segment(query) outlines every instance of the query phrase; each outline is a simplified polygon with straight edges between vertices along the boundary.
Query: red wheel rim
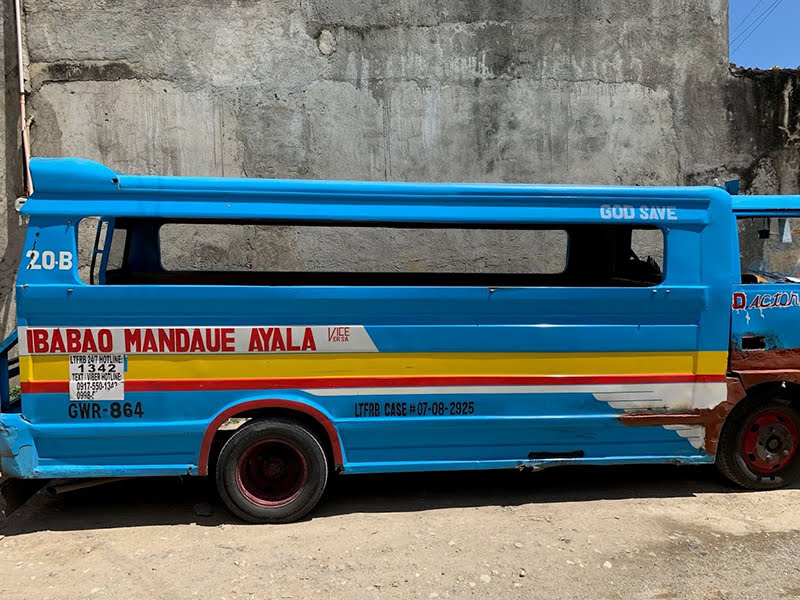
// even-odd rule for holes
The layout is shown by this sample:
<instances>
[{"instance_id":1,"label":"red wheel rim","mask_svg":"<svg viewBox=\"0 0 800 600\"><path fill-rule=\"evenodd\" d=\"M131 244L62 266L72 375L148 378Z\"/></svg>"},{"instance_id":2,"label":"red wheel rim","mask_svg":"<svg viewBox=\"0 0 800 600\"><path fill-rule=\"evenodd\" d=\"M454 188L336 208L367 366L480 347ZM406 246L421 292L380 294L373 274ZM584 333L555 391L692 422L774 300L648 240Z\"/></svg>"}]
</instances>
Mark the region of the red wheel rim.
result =
<instances>
[{"instance_id":1,"label":"red wheel rim","mask_svg":"<svg viewBox=\"0 0 800 600\"><path fill-rule=\"evenodd\" d=\"M742 442L742 454L747 465L756 472L767 474L776 472L786 467L795 455L798 447L798 431L796 423L790 415L780 410L770 409L756 414L747 424Z\"/></svg>"},{"instance_id":2,"label":"red wheel rim","mask_svg":"<svg viewBox=\"0 0 800 600\"><path fill-rule=\"evenodd\" d=\"M236 481L239 489L246 498L257 505L272 508L286 505L298 497L308 480L308 470L306 460L302 454L293 444L280 440L264 440L252 445L241 455L236 467Z\"/></svg>"}]
</instances>

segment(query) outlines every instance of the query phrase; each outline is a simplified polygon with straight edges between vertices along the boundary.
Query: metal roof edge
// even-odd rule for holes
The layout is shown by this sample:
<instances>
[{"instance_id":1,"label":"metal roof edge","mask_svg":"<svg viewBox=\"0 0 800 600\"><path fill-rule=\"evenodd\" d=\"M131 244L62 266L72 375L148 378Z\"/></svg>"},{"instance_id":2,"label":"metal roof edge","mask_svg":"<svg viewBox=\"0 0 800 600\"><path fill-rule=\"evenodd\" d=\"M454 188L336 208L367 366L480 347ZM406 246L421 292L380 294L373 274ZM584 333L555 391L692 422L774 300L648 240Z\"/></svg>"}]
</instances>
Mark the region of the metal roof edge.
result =
<instances>
[{"instance_id":1,"label":"metal roof edge","mask_svg":"<svg viewBox=\"0 0 800 600\"><path fill-rule=\"evenodd\" d=\"M800 211L800 195L742 195L733 197L732 204L734 212L759 211Z\"/></svg>"},{"instance_id":2,"label":"metal roof edge","mask_svg":"<svg viewBox=\"0 0 800 600\"><path fill-rule=\"evenodd\" d=\"M621 201L624 197L651 197L653 201L684 197L715 196L726 191L710 186L639 186L462 182L452 183L276 179L131 175L120 174L99 162L78 158L37 158L31 159L30 165L34 183L34 199L47 199L64 200L78 191L85 197L121 198L145 194L168 195L196 194L208 198L218 196L298 195L407 196L452 196L469 197L554 196L559 197L580 195L591 197L618 195Z\"/></svg>"},{"instance_id":3,"label":"metal roof edge","mask_svg":"<svg viewBox=\"0 0 800 600\"><path fill-rule=\"evenodd\" d=\"M82 192L86 193L99 192L107 193L118 189L118 175L113 170L98 162L80 158L47 158L35 157L30 160L30 169L33 182L34 194L30 197L45 196L51 194L60 194L72 192Z\"/></svg>"}]
</instances>

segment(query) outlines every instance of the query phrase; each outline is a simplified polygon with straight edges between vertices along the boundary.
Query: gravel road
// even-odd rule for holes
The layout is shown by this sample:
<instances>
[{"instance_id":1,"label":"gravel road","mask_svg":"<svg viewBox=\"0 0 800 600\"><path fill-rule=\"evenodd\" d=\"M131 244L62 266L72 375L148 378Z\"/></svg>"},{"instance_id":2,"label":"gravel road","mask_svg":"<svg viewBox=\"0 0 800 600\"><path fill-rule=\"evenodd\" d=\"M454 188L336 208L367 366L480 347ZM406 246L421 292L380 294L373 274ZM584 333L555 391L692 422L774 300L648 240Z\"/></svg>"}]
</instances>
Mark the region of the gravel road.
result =
<instances>
[{"instance_id":1,"label":"gravel road","mask_svg":"<svg viewBox=\"0 0 800 600\"><path fill-rule=\"evenodd\" d=\"M430 599L434 598L525 599L581 598L646 599L762 599L800 597L800 488L760 493L744 492L725 486L709 468L629 467L556 469L535 474L513 472L337 477L322 506L303 522L278 526L245 525L230 517L201 479L161 479L131 480L59 496L41 492L0 526L0 599L28 599L119 598L127 600L201 598L226 599Z\"/></svg>"}]
</instances>

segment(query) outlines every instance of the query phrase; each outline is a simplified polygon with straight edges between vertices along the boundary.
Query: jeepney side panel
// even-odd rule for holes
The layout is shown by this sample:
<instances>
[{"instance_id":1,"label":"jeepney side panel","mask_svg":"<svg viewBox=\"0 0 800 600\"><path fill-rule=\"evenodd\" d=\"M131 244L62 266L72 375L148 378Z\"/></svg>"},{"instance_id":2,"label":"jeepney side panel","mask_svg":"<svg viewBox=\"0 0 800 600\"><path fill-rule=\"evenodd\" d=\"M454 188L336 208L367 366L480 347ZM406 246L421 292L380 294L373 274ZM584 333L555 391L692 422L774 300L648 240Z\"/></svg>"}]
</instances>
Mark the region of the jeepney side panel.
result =
<instances>
[{"instance_id":1,"label":"jeepney side panel","mask_svg":"<svg viewBox=\"0 0 800 600\"><path fill-rule=\"evenodd\" d=\"M509 467L523 464L653 462L710 462L701 416L725 400L730 274L718 265L730 263L730 210L713 191L678 210L674 220L651 220L665 231L665 281L654 288L549 288L391 287L87 286L78 279L74 257L72 269L21 270L18 281L19 325L29 331L55 328L110 329L123 341L127 330L143 332L160 328L243 328L242 342L231 355L124 351L125 357L125 402L142 407L141 414L113 416L107 403L81 410L69 397L68 351L23 356L23 412L38 450L37 475L48 476L197 473L202 439L214 417L239 404L273 398L303 403L329 418L343 444L342 459L346 471L363 472L424 469ZM252 330L269 326L284 333L315 328L315 348L348 326L356 342L338 352L289 352L279 347L265 354L250 350ZM74 252L76 219L32 217L25 250ZM639 427L638 416L672 415L672 421ZM584 219L602 223L600 205L580 209ZM634 209L635 223L648 198L624 198Z\"/></svg>"}]
</instances>

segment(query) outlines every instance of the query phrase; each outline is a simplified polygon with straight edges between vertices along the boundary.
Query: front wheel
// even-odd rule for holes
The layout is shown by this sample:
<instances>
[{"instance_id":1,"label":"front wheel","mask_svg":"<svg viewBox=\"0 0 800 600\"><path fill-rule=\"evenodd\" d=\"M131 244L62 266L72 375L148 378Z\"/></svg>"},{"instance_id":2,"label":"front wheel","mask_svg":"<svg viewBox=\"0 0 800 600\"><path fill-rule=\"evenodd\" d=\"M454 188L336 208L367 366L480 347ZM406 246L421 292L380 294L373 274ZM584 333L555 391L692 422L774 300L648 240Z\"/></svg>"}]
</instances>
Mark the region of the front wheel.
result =
<instances>
[{"instance_id":1,"label":"front wheel","mask_svg":"<svg viewBox=\"0 0 800 600\"><path fill-rule=\"evenodd\" d=\"M800 475L800 414L788 399L777 396L767 400L756 398L745 399L732 412L724 426L720 436L717 457L717 467L723 475L744 488L761 490L781 488L796 481Z\"/></svg>"},{"instance_id":2,"label":"front wheel","mask_svg":"<svg viewBox=\"0 0 800 600\"><path fill-rule=\"evenodd\" d=\"M316 436L303 426L286 419L253 420L238 429L222 448L216 470L216 481L219 494L232 513L247 521L257 523L284 523L298 520L315 507L324 492L329 472L327 456Z\"/></svg>"}]
</instances>

